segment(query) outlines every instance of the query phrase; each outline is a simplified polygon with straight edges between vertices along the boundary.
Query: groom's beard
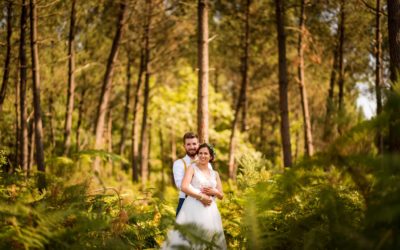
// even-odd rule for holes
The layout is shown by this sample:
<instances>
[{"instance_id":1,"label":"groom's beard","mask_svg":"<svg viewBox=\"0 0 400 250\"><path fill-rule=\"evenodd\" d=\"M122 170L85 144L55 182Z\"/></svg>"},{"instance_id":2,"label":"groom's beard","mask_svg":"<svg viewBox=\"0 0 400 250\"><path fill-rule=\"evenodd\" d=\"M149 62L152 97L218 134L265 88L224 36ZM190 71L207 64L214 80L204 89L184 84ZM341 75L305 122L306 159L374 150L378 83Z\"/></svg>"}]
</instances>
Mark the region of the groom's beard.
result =
<instances>
[{"instance_id":1,"label":"groom's beard","mask_svg":"<svg viewBox=\"0 0 400 250\"><path fill-rule=\"evenodd\" d=\"M186 153L189 157L194 158L197 154L197 150L193 151L186 151Z\"/></svg>"}]
</instances>

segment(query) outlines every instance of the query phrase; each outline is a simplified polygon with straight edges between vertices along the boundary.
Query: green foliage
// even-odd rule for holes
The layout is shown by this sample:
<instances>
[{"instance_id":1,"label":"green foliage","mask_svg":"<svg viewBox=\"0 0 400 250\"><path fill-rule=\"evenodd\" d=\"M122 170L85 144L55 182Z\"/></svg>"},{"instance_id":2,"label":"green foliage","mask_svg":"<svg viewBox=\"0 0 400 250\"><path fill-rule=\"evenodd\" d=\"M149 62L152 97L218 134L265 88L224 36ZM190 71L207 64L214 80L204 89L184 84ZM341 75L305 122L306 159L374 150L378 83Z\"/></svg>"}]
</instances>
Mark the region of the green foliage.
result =
<instances>
[{"instance_id":1,"label":"green foliage","mask_svg":"<svg viewBox=\"0 0 400 250\"><path fill-rule=\"evenodd\" d=\"M5 150L0 150L0 168L1 168L8 163L8 161Z\"/></svg>"},{"instance_id":2,"label":"green foliage","mask_svg":"<svg viewBox=\"0 0 400 250\"><path fill-rule=\"evenodd\" d=\"M129 189L135 190L135 194L139 193L138 187L129 183L129 177L121 183L124 188L116 187L106 187L111 180L103 177L101 181L102 186L98 185L91 175L82 175L82 171L87 168L85 162L73 163L67 158L59 158L51 162L53 168L59 169L68 165L71 174L67 171L58 172L57 177L47 174L48 187L43 193L39 193L36 187L36 176L26 177L18 170L12 175L3 172L0 179L0 249L138 249L158 247L163 240L163 235L168 225L172 225L173 221L161 216L161 214L170 214L171 219L173 211L168 205L164 204L150 192L142 197L130 194ZM123 175L120 169L118 174ZM80 169L76 168L80 164Z\"/></svg>"},{"instance_id":3,"label":"green foliage","mask_svg":"<svg viewBox=\"0 0 400 250\"><path fill-rule=\"evenodd\" d=\"M283 170L257 156L245 157L240 161L241 166L237 187L230 188L232 196L242 200L237 208L236 216L241 216L241 227L239 231L245 235L244 241L247 249L397 249L399 244L396 234L399 230L400 220L400 202L398 193L400 193L400 174L398 166L400 159L397 154L385 155L378 156L374 147L374 134L377 128L388 127L387 114L383 113L380 117L360 123L330 145L328 150L320 153L311 159L304 159L291 168ZM234 209L234 205L229 208Z\"/></svg>"}]
</instances>

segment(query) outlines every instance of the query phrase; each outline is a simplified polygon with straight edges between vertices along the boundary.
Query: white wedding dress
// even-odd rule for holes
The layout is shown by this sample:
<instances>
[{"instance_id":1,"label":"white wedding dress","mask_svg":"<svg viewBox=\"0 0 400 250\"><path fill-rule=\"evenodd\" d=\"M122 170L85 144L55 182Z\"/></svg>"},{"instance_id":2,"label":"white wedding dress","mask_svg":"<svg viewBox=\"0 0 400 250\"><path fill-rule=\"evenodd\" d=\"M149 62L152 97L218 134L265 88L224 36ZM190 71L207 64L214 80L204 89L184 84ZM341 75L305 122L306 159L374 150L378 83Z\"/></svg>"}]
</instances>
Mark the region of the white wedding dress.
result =
<instances>
[{"instance_id":1,"label":"white wedding dress","mask_svg":"<svg viewBox=\"0 0 400 250\"><path fill-rule=\"evenodd\" d=\"M213 249L227 249L222 224L221 217L215 200L208 206L204 206L201 202L190 196L188 196L185 200L179 213L176 219L176 223L181 226L188 226L183 230L183 234L176 230L169 231L167 241L163 244L162 249L203 249L207 246L203 243L207 241L213 243ZM216 188L217 184L216 175L214 171L210 169L210 178L205 177L195 164L193 164L194 174L191 183L192 187L199 189L206 187L211 187ZM202 229L197 230L194 225ZM203 240L203 242L199 242L199 239Z\"/></svg>"}]
</instances>

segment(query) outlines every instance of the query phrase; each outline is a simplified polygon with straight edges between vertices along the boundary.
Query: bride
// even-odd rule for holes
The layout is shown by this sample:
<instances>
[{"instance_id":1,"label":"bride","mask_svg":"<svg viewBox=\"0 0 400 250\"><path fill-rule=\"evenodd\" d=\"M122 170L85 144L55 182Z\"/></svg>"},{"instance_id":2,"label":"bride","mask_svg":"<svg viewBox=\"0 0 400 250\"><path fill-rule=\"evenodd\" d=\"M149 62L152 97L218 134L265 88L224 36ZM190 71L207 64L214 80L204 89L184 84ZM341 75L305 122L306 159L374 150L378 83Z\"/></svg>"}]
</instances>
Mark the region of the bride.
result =
<instances>
[{"instance_id":1,"label":"bride","mask_svg":"<svg viewBox=\"0 0 400 250\"><path fill-rule=\"evenodd\" d=\"M211 145L204 143L199 146L198 151L198 161L191 164L186 171L181 185L182 191L188 195L184 202L180 211L176 219L177 227L182 228L181 232L176 230L168 232L168 240L163 244L162 249L180 249L183 247L193 249L203 249L210 246L214 249L227 249L226 245L221 218L216 202L214 201L215 197L222 199L223 195L221 181L218 173L212 170L208 167L208 163L213 161L215 157L215 152ZM211 201L210 205L202 205L205 199ZM196 233L192 233L193 227Z\"/></svg>"}]
</instances>

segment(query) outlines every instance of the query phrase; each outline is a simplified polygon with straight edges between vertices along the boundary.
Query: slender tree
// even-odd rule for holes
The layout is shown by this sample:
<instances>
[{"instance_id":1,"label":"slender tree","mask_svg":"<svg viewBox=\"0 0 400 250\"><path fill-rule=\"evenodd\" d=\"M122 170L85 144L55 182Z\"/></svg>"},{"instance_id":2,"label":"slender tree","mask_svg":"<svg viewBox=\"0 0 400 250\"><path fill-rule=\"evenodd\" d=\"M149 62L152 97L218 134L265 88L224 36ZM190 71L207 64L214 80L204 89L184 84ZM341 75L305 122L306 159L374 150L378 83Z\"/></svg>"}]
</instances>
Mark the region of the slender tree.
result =
<instances>
[{"instance_id":1,"label":"slender tree","mask_svg":"<svg viewBox=\"0 0 400 250\"><path fill-rule=\"evenodd\" d=\"M249 54L250 32L250 27L249 23L250 15L250 8L251 0L246 0L245 3L245 10L244 29L244 33L243 52L244 50L242 61L242 84L244 84L243 92L242 107L242 114L241 131L243 132L247 130L247 120L248 100L247 96L248 82L248 74Z\"/></svg>"},{"instance_id":2,"label":"slender tree","mask_svg":"<svg viewBox=\"0 0 400 250\"><path fill-rule=\"evenodd\" d=\"M119 12L117 20L117 26L116 33L114 37L110 53L108 59L101 92L99 103L97 111L97 115L95 133L95 149L100 150L103 146L103 136L105 120L106 113L108 108L112 85L112 77L113 75L115 62L117 58L120 42L123 35L124 27L126 23L127 9L127 0L125 0L120 2L119 7ZM94 171L99 172L99 160L97 157L94 163Z\"/></svg>"},{"instance_id":3,"label":"slender tree","mask_svg":"<svg viewBox=\"0 0 400 250\"><path fill-rule=\"evenodd\" d=\"M126 80L125 101L124 113L123 120L123 124L121 130L121 137L119 145L119 154L123 156L125 149L125 145L128 120L130 102L131 82L131 62L132 60L130 56L130 52L128 50L128 59L126 71L127 76L126 74L127 79Z\"/></svg>"},{"instance_id":4,"label":"slender tree","mask_svg":"<svg viewBox=\"0 0 400 250\"><path fill-rule=\"evenodd\" d=\"M388 18L389 44L390 64L390 68L391 90L394 91L394 86L399 84L400 76L400 16L400 0L387 0ZM392 110L391 115L391 122L389 125L389 132L388 141L386 142L388 150L391 152L400 152L400 142L399 138L400 134L398 126L399 117L398 114L398 110Z\"/></svg>"},{"instance_id":5,"label":"slender tree","mask_svg":"<svg viewBox=\"0 0 400 250\"><path fill-rule=\"evenodd\" d=\"M146 0L146 21L144 35L144 39L145 43L144 48L144 68L145 76L143 98L143 112L141 128L140 158L141 180L143 186L147 183L149 171L148 170L148 159L149 139L148 114L148 110L150 87L150 79L151 75L150 68L150 33L152 10L153 6L151 0Z\"/></svg>"},{"instance_id":6,"label":"slender tree","mask_svg":"<svg viewBox=\"0 0 400 250\"><path fill-rule=\"evenodd\" d=\"M112 135L113 116L113 108L111 105L108 110L107 121L106 135L107 141L107 152L111 153L113 152L112 145L113 144ZM109 159L109 163L111 170L109 171L109 175L110 177L113 172L113 163L111 159Z\"/></svg>"},{"instance_id":7,"label":"slender tree","mask_svg":"<svg viewBox=\"0 0 400 250\"><path fill-rule=\"evenodd\" d=\"M399 38L400 34L400 0L387 0L388 18L389 43L390 65L390 77L392 85L397 84L400 78L400 42Z\"/></svg>"},{"instance_id":8,"label":"slender tree","mask_svg":"<svg viewBox=\"0 0 400 250\"><path fill-rule=\"evenodd\" d=\"M4 70L1 88L0 89L0 115L2 111L2 108L6 95L10 69L11 51L11 46L12 26L12 14L13 2L12 0L8 0L7 3L7 25L6 46L6 53L4 66Z\"/></svg>"},{"instance_id":9,"label":"slender tree","mask_svg":"<svg viewBox=\"0 0 400 250\"><path fill-rule=\"evenodd\" d=\"M31 49L32 69L33 87L34 109L35 133L36 159L37 166L39 171L38 186L39 190L43 190L46 186L45 171L44 155L43 142L42 116L40 100L40 74L38 46L37 35L37 11L36 0L30 0L30 29Z\"/></svg>"},{"instance_id":10,"label":"slender tree","mask_svg":"<svg viewBox=\"0 0 400 250\"><path fill-rule=\"evenodd\" d=\"M375 68L375 85L376 99L377 111L377 115L381 114L382 110L382 90L381 92L382 84L382 47L381 24L381 4L380 0L376 0L375 21L375 59L376 63ZM377 134L377 145L380 155L383 151L383 137L379 128Z\"/></svg>"},{"instance_id":11,"label":"slender tree","mask_svg":"<svg viewBox=\"0 0 400 250\"><path fill-rule=\"evenodd\" d=\"M133 110L132 133L132 141L131 154L132 160L131 158L132 166L132 180L133 182L137 182L139 178L138 169L139 161L138 157L139 151L139 138L138 140L139 132L138 130L139 126L139 118L138 111L139 107L140 89L141 91L142 78L144 70L145 57L144 54L144 50L142 47L141 52L138 75L135 91L134 98Z\"/></svg>"},{"instance_id":12,"label":"slender tree","mask_svg":"<svg viewBox=\"0 0 400 250\"><path fill-rule=\"evenodd\" d=\"M198 134L200 142L208 142L208 127L209 123L208 110L208 82L209 74L208 41L208 0L198 0L198 69L199 67L198 76L198 101L197 112Z\"/></svg>"},{"instance_id":13,"label":"slender tree","mask_svg":"<svg viewBox=\"0 0 400 250\"><path fill-rule=\"evenodd\" d=\"M16 73L17 77L16 78L14 87L15 93L14 99L15 117L15 155L14 160L13 158L14 163L10 172L14 172L17 167L21 165L19 165L20 155L19 157L20 151L19 153L20 147L20 130L19 101L20 92L19 87L19 83L18 70Z\"/></svg>"},{"instance_id":14,"label":"slender tree","mask_svg":"<svg viewBox=\"0 0 400 250\"><path fill-rule=\"evenodd\" d=\"M332 121L332 115L336 109L340 112L343 112L342 107L343 102L344 86L344 48L344 44L345 16L344 7L345 1L341 0L340 4L340 8L338 20L337 39L336 45L334 49L332 69L330 79L330 86L328 91L328 95L326 107L326 111L324 129L324 135L323 133L324 140L328 140L328 139L332 133L334 125ZM337 82L339 90L337 108L335 105L334 95L334 91L335 87L337 74L338 74L338 78ZM337 127L339 134L340 132L340 126Z\"/></svg>"},{"instance_id":15,"label":"slender tree","mask_svg":"<svg viewBox=\"0 0 400 250\"><path fill-rule=\"evenodd\" d=\"M81 126L83 118L84 110L84 102L86 95L87 88L83 87L81 91L79 104L78 105L78 116L76 132L76 150L79 152L81 148L80 140L81 130ZM85 85L85 76L83 76L83 82Z\"/></svg>"},{"instance_id":16,"label":"slender tree","mask_svg":"<svg viewBox=\"0 0 400 250\"><path fill-rule=\"evenodd\" d=\"M160 148L161 167L161 180L162 186L161 184L162 189L165 189L165 155L164 143L163 132L161 128L159 130Z\"/></svg>"},{"instance_id":17,"label":"slender tree","mask_svg":"<svg viewBox=\"0 0 400 250\"><path fill-rule=\"evenodd\" d=\"M170 154L171 160L171 165L177 159L176 148L176 139L175 132L173 129L171 132L171 156ZM173 173L174 172L170 171L170 182L173 186L174 184L174 178Z\"/></svg>"},{"instance_id":18,"label":"slender tree","mask_svg":"<svg viewBox=\"0 0 400 250\"><path fill-rule=\"evenodd\" d=\"M26 99L26 93L27 71L26 44L25 43L26 38L27 16L27 5L26 0L22 0L21 5L20 29L19 46L19 64L20 76L19 80L20 98L19 104L20 106L20 132L19 136L20 146L20 163L23 170L27 175L28 167L28 141L29 143L28 134L27 114Z\"/></svg>"},{"instance_id":19,"label":"slender tree","mask_svg":"<svg viewBox=\"0 0 400 250\"><path fill-rule=\"evenodd\" d=\"M55 111L56 113L54 106L54 99L52 95L51 94L49 98L48 109L49 114L48 117L48 121L50 129L50 140L52 151L53 152L56 146L55 130L54 119Z\"/></svg>"},{"instance_id":20,"label":"slender tree","mask_svg":"<svg viewBox=\"0 0 400 250\"><path fill-rule=\"evenodd\" d=\"M328 139L332 129L332 114L334 110L334 91L336 82L336 78L338 67L338 47L336 44L334 50L333 55L333 59L332 68L330 76L330 81L327 99L326 105L326 109L324 127L323 139L326 140Z\"/></svg>"},{"instance_id":21,"label":"slender tree","mask_svg":"<svg viewBox=\"0 0 400 250\"><path fill-rule=\"evenodd\" d=\"M310 119L309 111L307 94L305 82L304 69L304 35L306 34L305 19L306 21L305 6L305 0L300 0L300 11L299 28L298 51L299 64L298 67L298 77L301 102L303 118L304 135L305 151L307 156L312 156L314 152L313 142L312 135Z\"/></svg>"},{"instance_id":22,"label":"slender tree","mask_svg":"<svg viewBox=\"0 0 400 250\"><path fill-rule=\"evenodd\" d=\"M68 155L70 150L71 140L72 119L72 115L74 107L75 83L75 25L76 13L75 8L76 4L76 0L72 0L70 18L70 27L68 41L68 82L67 101L65 117L64 132L64 155Z\"/></svg>"},{"instance_id":23,"label":"slender tree","mask_svg":"<svg viewBox=\"0 0 400 250\"><path fill-rule=\"evenodd\" d=\"M246 121L245 123L246 115L245 107L246 105L246 95L248 83L248 72L249 50L249 26L250 6L251 2L250 0L246 0L245 10L244 29L243 52L241 60L241 72L242 78L239 96L236 104L233 122L232 123L230 140L229 147L229 178L236 179L236 170L234 158L235 136L235 132L237 125L240 111L242 110L242 130L244 130L246 126Z\"/></svg>"},{"instance_id":24,"label":"slender tree","mask_svg":"<svg viewBox=\"0 0 400 250\"><path fill-rule=\"evenodd\" d=\"M29 124L29 135L28 133L29 139L29 151L27 172L27 176L29 176L33 166L35 162L34 156L35 148L35 121L30 118L28 118ZM31 116L32 115L28 116L31 117Z\"/></svg>"},{"instance_id":25,"label":"slender tree","mask_svg":"<svg viewBox=\"0 0 400 250\"><path fill-rule=\"evenodd\" d=\"M344 43L345 35L344 37L345 29L345 0L341 0L340 7L340 18L339 35L340 33L339 40L339 49L338 54L339 66L338 70L339 72L338 85L339 89L338 98L338 109L339 113L343 113L344 91ZM341 132L340 129L341 126L338 126L339 133Z\"/></svg>"},{"instance_id":26,"label":"slender tree","mask_svg":"<svg viewBox=\"0 0 400 250\"><path fill-rule=\"evenodd\" d=\"M284 0L275 0L276 13L277 37L278 42L279 58L279 91L280 117L281 115L280 128L283 150L284 166L289 168L292 164L291 148L290 135L290 128L288 106L288 86L287 71L286 48L286 37L284 27L285 12L284 9Z\"/></svg>"}]
</instances>

